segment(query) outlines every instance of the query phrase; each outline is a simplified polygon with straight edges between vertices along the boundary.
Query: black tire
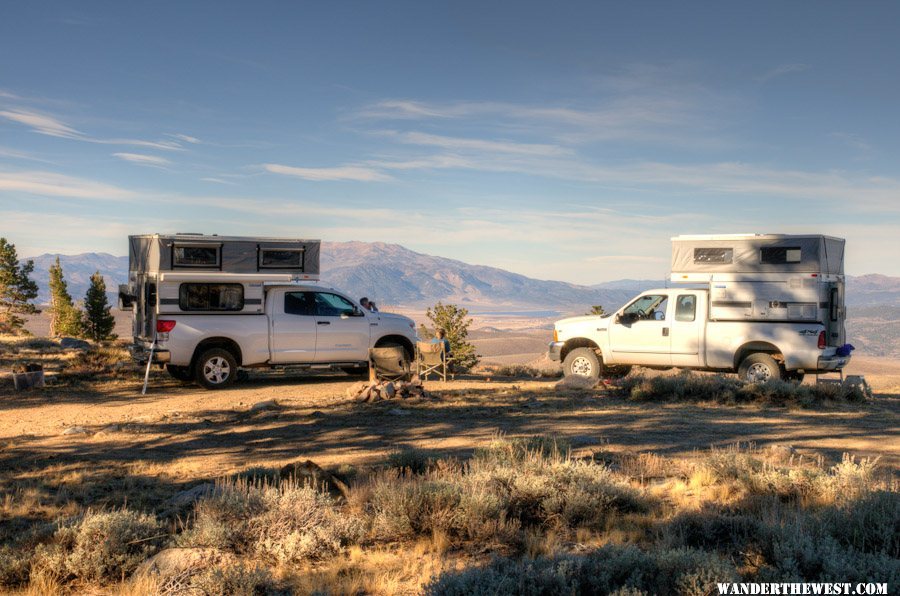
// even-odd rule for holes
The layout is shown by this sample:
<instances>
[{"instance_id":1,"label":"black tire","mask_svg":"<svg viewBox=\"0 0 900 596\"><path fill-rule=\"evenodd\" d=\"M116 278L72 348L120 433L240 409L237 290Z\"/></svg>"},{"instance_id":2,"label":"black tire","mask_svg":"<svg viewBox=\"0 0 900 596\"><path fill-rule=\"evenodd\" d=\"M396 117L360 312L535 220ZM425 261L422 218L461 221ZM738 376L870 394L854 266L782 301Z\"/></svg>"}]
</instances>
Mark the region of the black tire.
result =
<instances>
[{"instance_id":1,"label":"black tire","mask_svg":"<svg viewBox=\"0 0 900 596\"><path fill-rule=\"evenodd\" d=\"M166 365L167 372L175 379L182 382L190 382L194 380L190 367L182 366Z\"/></svg>"},{"instance_id":2,"label":"black tire","mask_svg":"<svg viewBox=\"0 0 900 596\"><path fill-rule=\"evenodd\" d=\"M754 353L746 357L741 363L738 369L738 375L741 380L750 383L764 382L774 380L780 380L782 377L782 370L779 364L769 354L763 353Z\"/></svg>"},{"instance_id":3,"label":"black tire","mask_svg":"<svg viewBox=\"0 0 900 596\"><path fill-rule=\"evenodd\" d=\"M197 358L194 369L195 380L206 389L222 389L232 384L237 377L238 368L236 360L233 354L227 350L220 348L213 348L204 352Z\"/></svg>"},{"instance_id":4,"label":"black tire","mask_svg":"<svg viewBox=\"0 0 900 596\"><path fill-rule=\"evenodd\" d=\"M600 358L594 350L590 348L577 348L570 351L566 356L563 362L563 371L566 376L577 376L594 379L599 379L601 375L602 363Z\"/></svg>"},{"instance_id":5,"label":"black tire","mask_svg":"<svg viewBox=\"0 0 900 596\"><path fill-rule=\"evenodd\" d=\"M403 349L406 356L407 361L412 362L414 361L414 354L410 352L410 349L406 346L394 341L386 341L384 342L379 342L373 347L377 348L398 347ZM365 371L368 371L368 367L366 367Z\"/></svg>"}]
</instances>

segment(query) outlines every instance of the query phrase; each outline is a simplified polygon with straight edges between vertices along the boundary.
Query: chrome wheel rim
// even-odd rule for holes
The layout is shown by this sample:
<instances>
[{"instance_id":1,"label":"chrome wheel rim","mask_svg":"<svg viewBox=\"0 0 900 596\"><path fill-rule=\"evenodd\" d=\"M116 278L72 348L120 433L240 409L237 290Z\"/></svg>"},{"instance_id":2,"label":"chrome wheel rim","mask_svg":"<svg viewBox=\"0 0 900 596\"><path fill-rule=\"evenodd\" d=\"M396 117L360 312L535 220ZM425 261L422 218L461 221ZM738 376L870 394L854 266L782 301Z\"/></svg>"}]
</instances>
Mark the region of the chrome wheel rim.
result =
<instances>
[{"instance_id":1,"label":"chrome wheel rim","mask_svg":"<svg viewBox=\"0 0 900 596\"><path fill-rule=\"evenodd\" d=\"M771 377L771 372L769 367L762 363L754 363L748 368L747 375L747 380L754 383L768 381Z\"/></svg>"},{"instance_id":2,"label":"chrome wheel rim","mask_svg":"<svg viewBox=\"0 0 900 596\"><path fill-rule=\"evenodd\" d=\"M209 382L215 384L219 384L227 380L230 374L230 366L227 360L221 357L215 357L210 359L204 364L203 371L204 378Z\"/></svg>"},{"instance_id":3,"label":"chrome wheel rim","mask_svg":"<svg viewBox=\"0 0 900 596\"><path fill-rule=\"evenodd\" d=\"M582 355L573 360L571 367L572 374L579 376L589 377L592 373L592 364L590 360Z\"/></svg>"}]
</instances>

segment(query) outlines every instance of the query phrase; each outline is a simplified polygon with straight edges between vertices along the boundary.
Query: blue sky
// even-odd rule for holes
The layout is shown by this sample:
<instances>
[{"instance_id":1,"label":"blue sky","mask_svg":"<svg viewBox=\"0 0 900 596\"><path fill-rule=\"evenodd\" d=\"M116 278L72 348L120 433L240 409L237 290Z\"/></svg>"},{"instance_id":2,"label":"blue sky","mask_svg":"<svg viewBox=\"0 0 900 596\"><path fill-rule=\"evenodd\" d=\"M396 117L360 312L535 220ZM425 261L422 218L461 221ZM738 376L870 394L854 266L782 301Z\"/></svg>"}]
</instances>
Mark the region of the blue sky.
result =
<instances>
[{"instance_id":1,"label":"blue sky","mask_svg":"<svg viewBox=\"0 0 900 596\"><path fill-rule=\"evenodd\" d=\"M416 250L546 278L588 283L621 278L661 278L667 273L671 236L683 233L822 232L848 238L847 273L900 275L900 134L900 5L893 3L780 2L606 3L447 2L243 3L6 2L0 9L0 233L17 244L20 254L97 251L125 254L127 234L177 231L395 242Z\"/></svg>"}]
</instances>

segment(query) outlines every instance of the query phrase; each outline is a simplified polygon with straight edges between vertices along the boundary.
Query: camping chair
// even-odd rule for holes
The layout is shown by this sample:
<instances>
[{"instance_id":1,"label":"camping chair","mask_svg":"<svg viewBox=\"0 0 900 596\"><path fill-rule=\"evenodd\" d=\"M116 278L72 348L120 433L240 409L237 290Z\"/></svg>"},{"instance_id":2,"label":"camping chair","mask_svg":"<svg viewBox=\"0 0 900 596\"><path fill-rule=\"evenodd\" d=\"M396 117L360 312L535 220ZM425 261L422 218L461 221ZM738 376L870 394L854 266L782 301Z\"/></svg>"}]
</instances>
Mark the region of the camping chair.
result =
<instances>
[{"instance_id":1,"label":"camping chair","mask_svg":"<svg viewBox=\"0 0 900 596\"><path fill-rule=\"evenodd\" d=\"M419 377L425 379L430 373L435 372L445 383L450 369L450 364L452 357L448 356L445 351L445 346L443 342L432 343L428 342L417 342L416 372Z\"/></svg>"},{"instance_id":2,"label":"camping chair","mask_svg":"<svg viewBox=\"0 0 900 596\"><path fill-rule=\"evenodd\" d=\"M392 347L370 348L368 353L370 381L374 382L380 379L391 381L400 381L411 380L411 366L406 354L405 349L399 346L390 346Z\"/></svg>"}]
</instances>

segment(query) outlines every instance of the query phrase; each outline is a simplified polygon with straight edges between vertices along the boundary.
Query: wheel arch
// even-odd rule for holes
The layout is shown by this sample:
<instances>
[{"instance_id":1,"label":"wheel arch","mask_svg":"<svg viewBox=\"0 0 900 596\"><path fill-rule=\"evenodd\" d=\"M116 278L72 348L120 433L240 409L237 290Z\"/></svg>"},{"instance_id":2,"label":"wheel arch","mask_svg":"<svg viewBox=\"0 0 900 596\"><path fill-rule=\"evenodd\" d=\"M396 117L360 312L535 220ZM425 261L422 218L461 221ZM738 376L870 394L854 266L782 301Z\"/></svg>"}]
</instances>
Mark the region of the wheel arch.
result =
<instances>
[{"instance_id":1,"label":"wheel arch","mask_svg":"<svg viewBox=\"0 0 900 596\"><path fill-rule=\"evenodd\" d=\"M194 351L191 361L191 369L195 366L197 360L203 352L210 349L219 348L229 351L234 357L238 366L242 366L242 352L238 343L233 339L225 337L210 337L199 342Z\"/></svg>"},{"instance_id":2,"label":"wheel arch","mask_svg":"<svg viewBox=\"0 0 900 596\"><path fill-rule=\"evenodd\" d=\"M416 352L414 344L406 337L402 335L390 334L381 337L376 341L373 347L382 347L388 344L399 344L405 349L410 357L411 358L415 356Z\"/></svg>"},{"instance_id":3,"label":"wheel arch","mask_svg":"<svg viewBox=\"0 0 900 596\"><path fill-rule=\"evenodd\" d=\"M602 352L597 344L592 340L585 338L572 338L565 342L560 351L560 361L564 361L569 352L575 349L584 347L594 349L602 359Z\"/></svg>"},{"instance_id":4,"label":"wheel arch","mask_svg":"<svg viewBox=\"0 0 900 596\"><path fill-rule=\"evenodd\" d=\"M763 341L748 341L741 345L735 352L733 362L733 369L737 371L741 363L748 356L754 353L767 353L783 366L784 362L784 355L781 349L771 342Z\"/></svg>"}]
</instances>

